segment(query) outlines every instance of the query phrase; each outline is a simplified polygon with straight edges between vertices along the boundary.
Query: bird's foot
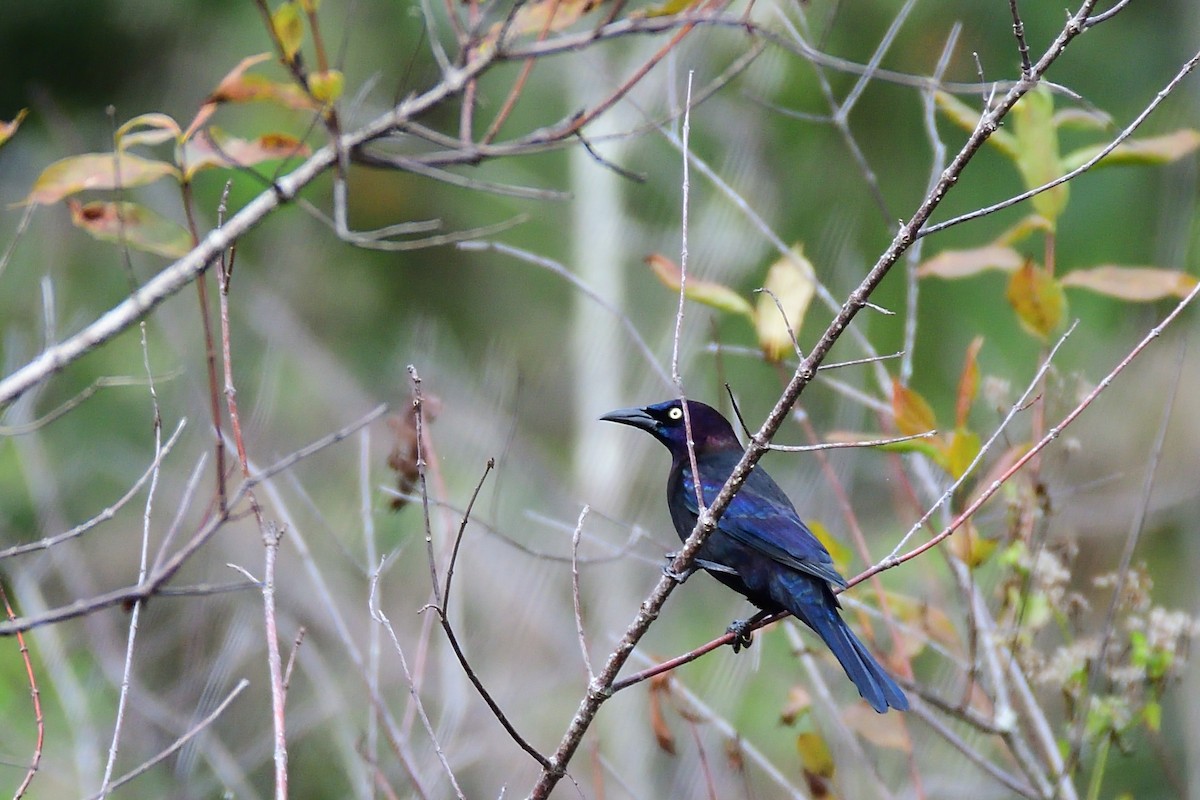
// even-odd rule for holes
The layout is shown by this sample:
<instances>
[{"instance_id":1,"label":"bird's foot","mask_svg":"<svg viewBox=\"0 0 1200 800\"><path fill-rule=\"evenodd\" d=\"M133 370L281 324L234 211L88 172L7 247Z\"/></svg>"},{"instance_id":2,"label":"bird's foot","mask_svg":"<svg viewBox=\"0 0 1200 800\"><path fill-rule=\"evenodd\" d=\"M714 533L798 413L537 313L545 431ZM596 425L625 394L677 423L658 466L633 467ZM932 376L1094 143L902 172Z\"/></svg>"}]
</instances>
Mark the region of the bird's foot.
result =
<instances>
[{"instance_id":1,"label":"bird's foot","mask_svg":"<svg viewBox=\"0 0 1200 800\"><path fill-rule=\"evenodd\" d=\"M753 634L751 627L755 624L756 619L752 617L733 621L727 629L727 633L734 635L730 644L735 654L743 649L747 649L753 644Z\"/></svg>"},{"instance_id":2,"label":"bird's foot","mask_svg":"<svg viewBox=\"0 0 1200 800\"><path fill-rule=\"evenodd\" d=\"M670 579L679 584L684 583L698 568L695 562L683 571L677 571L673 569L673 563L678 554L677 552L666 553L666 562L662 569L663 574Z\"/></svg>"}]
</instances>

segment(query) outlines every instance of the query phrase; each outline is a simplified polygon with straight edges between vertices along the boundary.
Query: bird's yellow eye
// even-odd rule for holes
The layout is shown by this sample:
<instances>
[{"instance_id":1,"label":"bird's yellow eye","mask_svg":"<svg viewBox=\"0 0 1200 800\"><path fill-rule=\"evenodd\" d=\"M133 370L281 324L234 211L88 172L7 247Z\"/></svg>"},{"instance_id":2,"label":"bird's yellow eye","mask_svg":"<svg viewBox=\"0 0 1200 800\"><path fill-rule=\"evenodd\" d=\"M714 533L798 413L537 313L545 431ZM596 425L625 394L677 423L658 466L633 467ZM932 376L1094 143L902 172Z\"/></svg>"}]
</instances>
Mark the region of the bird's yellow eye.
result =
<instances>
[{"instance_id":1,"label":"bird's yellow eye","mask_svg":"<svg viewBox=\"0 0 1200 800\"><path fill-rule=\"evenodd\" d=\"M673 407L668 410L667 414L668 418L675 421L680 420L683 416L683 410L679 407Z\"/></svg>"}]
</instances>

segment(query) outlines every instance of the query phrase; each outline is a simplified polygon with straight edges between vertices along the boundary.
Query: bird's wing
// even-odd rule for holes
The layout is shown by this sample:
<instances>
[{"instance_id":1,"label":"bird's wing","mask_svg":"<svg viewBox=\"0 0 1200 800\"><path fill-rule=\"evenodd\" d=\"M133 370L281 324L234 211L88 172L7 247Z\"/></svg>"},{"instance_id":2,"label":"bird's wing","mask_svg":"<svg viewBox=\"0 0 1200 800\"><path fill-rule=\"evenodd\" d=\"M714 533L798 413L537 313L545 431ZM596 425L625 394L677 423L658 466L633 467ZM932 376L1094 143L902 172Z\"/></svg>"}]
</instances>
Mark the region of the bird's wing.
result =
<instances>
[{"instance_id":1,"label":"bird's wing","mask_svg":"<svg viewBox=\"0 0 1200 800\"><path fill-rule=\"evenodd\" d=\"M840 587L846 587L846 580L834 569L832 556L801 520L787 496L766 472L759 468L751 474L722 516L718 524L719 530L736 541L784 565L820 578ZM729 457L718 459L706 458L701 467L703 494L708 504L714 499L740 457L740 453L733 453ZM698 510L690 466L684 465L682 479L683 501L690 513L697 514Z\"/></svg>"}]
</instances>

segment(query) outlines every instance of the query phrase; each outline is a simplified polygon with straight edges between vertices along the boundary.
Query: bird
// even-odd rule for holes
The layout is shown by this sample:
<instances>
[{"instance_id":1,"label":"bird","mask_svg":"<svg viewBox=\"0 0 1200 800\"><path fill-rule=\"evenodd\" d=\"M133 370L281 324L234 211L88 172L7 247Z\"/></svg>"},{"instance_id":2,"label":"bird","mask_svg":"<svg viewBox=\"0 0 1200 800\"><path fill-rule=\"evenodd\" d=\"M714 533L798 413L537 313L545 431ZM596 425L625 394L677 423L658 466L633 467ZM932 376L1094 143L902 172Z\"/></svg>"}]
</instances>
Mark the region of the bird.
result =
<instances>
[{"instance_id":1,"label":"bird","mask_svg":"<svg viewBox=\"0 0 1200 800\"><path fill-rule=\"evenodd\" d=\"M750 644L749 629L758 621L785 609L813 630L830 649L863 698L876 712L885 713L889 709L906 710L910 704L903 690L841 618L834 587L844 589L848 584L835 568L830 553L803 522L788 497L766 471L756 465L721 517L716 527L697 554L695 564L761 609L754 617L731 624L735 651ZM682 400L674 399L643 407L613 410L600 418L646 431L665 446L673 457L667 485L668 510L677 533L685 542L698 520L698 504L687 440L689 423L705 506L710 504L745 453L729 421L715 409L699 401L687 400L686 417ZM675 576L681 582L687 575Z\"/></svg>"}]
</instances>

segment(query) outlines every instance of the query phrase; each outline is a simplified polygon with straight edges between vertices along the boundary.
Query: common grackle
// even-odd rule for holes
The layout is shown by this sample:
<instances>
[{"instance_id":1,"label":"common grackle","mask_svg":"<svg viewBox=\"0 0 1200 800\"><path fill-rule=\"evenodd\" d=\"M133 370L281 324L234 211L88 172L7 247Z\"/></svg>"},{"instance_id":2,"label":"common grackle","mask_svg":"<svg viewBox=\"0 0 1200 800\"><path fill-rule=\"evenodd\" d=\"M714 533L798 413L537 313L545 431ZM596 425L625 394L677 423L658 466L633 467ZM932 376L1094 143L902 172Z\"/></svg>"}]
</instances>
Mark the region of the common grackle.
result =
<instances>
[{"instance_id":1,"label":"common grackle","mask_svg":"<svg viewBox=\"0 0 1200 800\"><path fill-rule=\"evenodd\" d=\"M910 707L904 692L842 620L832 586L847 587L826 549L804 524L787 496L763 469L755 467L720 519L717 526L700 550L695 563L724 584L743 595L762 610L755 620L785 609L814 630L834 654L864 699L878 712ZM679 399L648 406L613 411L600 418L645 430L667 447L673 459L666 490L670 515L680 538L686 540L697 522L698 506L688 449L684 414ZM696 462L706 506L713 501L744 452L729 422L717 410L697 401L687 401ZM747 631L753 619L733 624L735 649L750 642Z\"/></svg>"}]
</instances>

